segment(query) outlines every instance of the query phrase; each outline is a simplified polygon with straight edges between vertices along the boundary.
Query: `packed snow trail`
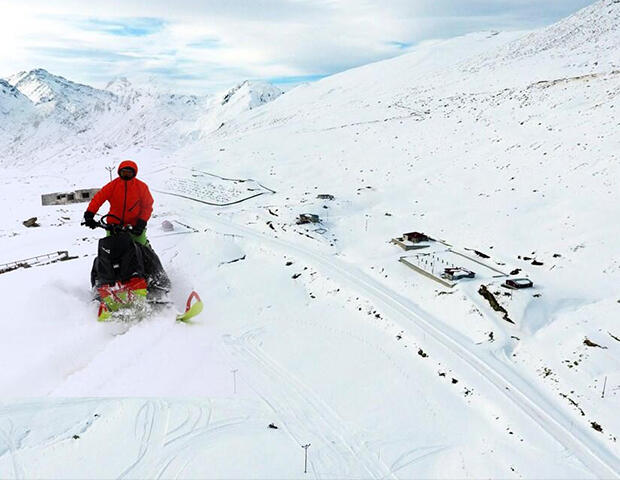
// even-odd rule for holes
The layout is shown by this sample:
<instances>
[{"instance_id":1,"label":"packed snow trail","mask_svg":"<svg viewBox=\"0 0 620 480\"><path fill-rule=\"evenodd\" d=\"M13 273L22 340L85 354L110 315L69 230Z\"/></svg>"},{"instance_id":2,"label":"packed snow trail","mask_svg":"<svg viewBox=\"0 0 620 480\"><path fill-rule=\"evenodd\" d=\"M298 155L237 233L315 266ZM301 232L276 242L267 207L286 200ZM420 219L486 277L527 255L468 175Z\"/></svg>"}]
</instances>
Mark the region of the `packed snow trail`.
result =
<instances>
[{"instance_id":1,"label":"packed snow trail","mask_svg":"<svg viewBox=\"0 0 620 480\"><path fill-rule=\"evenodd\" d=\"M227 229L231 233L252 239L307 260L349 287L362 293L368 298L383 306L393 319L400 319L405 322L414 324L422 332L431 337L437 346L447 355L464 362L505 396L524 413L576 457L599 478L620 478L620 460L591 437L591 434L578 425L574 425L545 395L530 385L508 365L507 360L503 361L492 352L478 351L472 343L409 300L378 282L355 267L333 256L322 254L284 240L272 237L208 214L200 213L200 219Z\"/></svg>"}]
</instances>

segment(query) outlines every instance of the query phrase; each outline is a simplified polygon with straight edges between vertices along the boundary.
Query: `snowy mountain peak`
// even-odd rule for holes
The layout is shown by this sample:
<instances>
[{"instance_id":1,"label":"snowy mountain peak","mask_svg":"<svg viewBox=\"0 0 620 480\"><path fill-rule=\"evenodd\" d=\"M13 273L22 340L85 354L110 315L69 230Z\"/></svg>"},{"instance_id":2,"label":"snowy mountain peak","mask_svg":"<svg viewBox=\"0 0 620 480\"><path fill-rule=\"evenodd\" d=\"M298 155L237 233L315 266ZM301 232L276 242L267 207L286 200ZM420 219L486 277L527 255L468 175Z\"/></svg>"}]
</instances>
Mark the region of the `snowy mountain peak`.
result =
<instances>
[{"instance_id":1,"label":"snowy mountain peak","mask_svg":"<svg viewBox=\"0 0 620 480\"><path fill-rule=\"evenodd\" d=\"M126 77L117 77L107 83L104 90L113 93L117 97L119 101L125 108L129 108L133 104L137 102L144 96L148 96L150 92L138 88Z\"/></svg>"},{"instance_id":2,"label":"snowy mountain peak","mask_svg":"<svg viewBox=\"0 0 620 480\"><path fill-rule=\"evenodd\" d=\"M107 83L104 89L118 95L122 95L127 93L129 91L134 90L134 87L131 81L130 81L125 77L117 77Z\"/></svg>"},{"instance_id":3,"label":"snowy mountain peak","mask_svg":"<svg viewBox=\"0 0 620 480\"><path fill-rule=\"evenodd\" d=\"M223 106L230 103L242 103L250 109L274 100L283 93L279 88L271 84L264 82L253 82L246 80L232 88L222 97L221 104Z\"/></svg>"},{"instance_id":4,"label":"snowy mountain peak","mask_svg":"<svg viewBox=\"0 0 620 480\"><path fill-rule=\"evenodd\" d=\"M28 72L22 71L8 78L8 82L31 100L36 105L52 102L63 103L90 103L102 101L109 101L114 99L114 95L110 92L102 91L86 85L75 83L60 76L54 75L42 68L38 68Z\"/></svg>"}]
</instances>

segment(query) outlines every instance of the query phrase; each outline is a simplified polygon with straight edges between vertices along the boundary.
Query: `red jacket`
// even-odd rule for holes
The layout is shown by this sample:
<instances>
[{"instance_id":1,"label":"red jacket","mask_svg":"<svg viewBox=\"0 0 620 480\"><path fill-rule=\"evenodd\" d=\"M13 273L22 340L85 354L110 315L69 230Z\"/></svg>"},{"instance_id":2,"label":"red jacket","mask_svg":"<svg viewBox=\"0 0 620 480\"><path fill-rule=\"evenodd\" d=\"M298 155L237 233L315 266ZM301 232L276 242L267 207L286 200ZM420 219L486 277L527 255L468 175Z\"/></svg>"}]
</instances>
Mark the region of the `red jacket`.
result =
<instances>
[{"instance_id":1,"label":"red jacket","mask_svg":"<svg viewBox=\"0 0 620 480\"><path fill-rule=\"evenodd\" d=\"M108 213L121 219L121 224L135 225L138 219L143 219L146 223L150 218L152 211L153 199L147 185L135 177L130 180L124 180L119 177L106 184L92 199L88 206L87 210L95 214L106 200L110 203L110 209ZM131 161L123 161L119 166L118 170L125 167L130 167L134 169L137 175L137 165ZM110 218L109 223L120 223L116 219Z\"/></svg>"}]
</instances>

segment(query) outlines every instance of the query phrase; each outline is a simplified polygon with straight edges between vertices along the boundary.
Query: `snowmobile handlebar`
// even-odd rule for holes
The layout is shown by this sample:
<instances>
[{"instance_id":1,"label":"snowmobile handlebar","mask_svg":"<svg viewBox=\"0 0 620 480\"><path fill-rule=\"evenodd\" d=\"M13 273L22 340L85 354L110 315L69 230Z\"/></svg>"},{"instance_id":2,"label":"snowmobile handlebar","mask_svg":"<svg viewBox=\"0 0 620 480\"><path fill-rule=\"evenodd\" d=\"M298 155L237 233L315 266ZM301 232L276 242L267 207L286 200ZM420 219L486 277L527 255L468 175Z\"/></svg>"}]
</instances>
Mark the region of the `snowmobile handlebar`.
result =
<instances>
[{"instance_id":1,"label":"snowmobile handlebar","mask_svg":"<svg viewBox=\"0 0 620 480\"><path fill-rule=\"evenodd\" d=\"M123 232L132 233L132 225L126 225L121 224L121 219L111 214L106 214L99 219L97 223L98 227L110 232L110 233L114 234ZM108 217L109 218L117 219L118 223L113 223L108 221Z\"/></svg>"}]
</instances>

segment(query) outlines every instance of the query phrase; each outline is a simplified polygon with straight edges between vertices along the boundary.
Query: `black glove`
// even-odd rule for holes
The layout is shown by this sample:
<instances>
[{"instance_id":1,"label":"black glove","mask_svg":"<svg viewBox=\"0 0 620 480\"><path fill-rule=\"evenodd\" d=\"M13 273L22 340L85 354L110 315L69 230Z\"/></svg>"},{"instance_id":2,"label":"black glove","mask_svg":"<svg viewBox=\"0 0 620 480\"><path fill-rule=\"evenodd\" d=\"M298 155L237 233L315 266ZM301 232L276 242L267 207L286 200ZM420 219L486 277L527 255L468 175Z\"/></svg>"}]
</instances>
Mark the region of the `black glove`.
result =
<instances>
[{"instance_id":1,"label":"black glove","mask_svg":"<svg viewBox=\"0 0 620 480\"><path fill-rule=\"evenodd\" d=\"M141 219L138 219L135 226L132 227L132 234L136 236L141 236L144 231L146 227L147 223L147 222Z\"/></svg>"},{"instance_id":2,"label":"black glove","mask_svg":"<svg viewBox=\"0 0 620 480\"><path fill-rule=\"evenodd\" d=\"M91 211L86 211L84 214L84 225L91 228L92 229L94 229L98 227L98 223L94 219L94 213L90 212Z\"/></svg>"}]
</instances>

